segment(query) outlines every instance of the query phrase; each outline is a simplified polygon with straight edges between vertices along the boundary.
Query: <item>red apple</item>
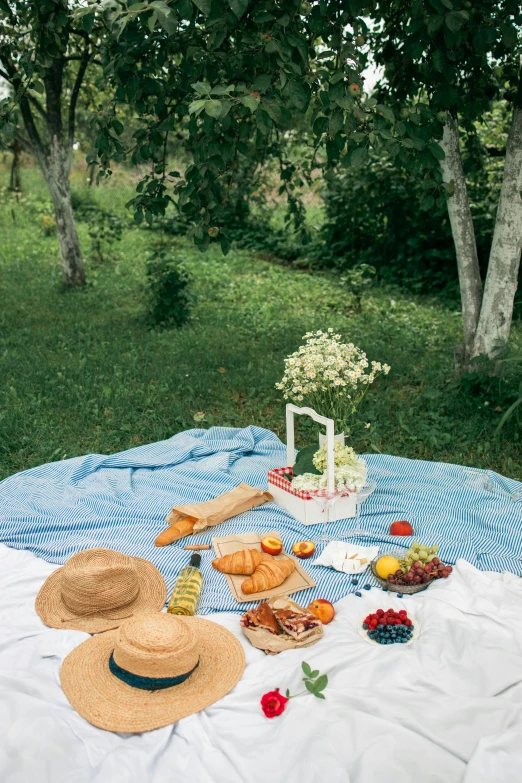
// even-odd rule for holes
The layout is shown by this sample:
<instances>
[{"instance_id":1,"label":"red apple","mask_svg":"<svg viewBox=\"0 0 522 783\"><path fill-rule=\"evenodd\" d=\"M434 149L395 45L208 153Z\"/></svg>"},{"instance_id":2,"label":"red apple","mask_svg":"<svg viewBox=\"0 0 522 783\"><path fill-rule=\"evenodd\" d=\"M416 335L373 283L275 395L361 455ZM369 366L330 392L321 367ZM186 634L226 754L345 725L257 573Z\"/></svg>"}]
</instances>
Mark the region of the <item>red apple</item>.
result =
<instances>
[{"instance_id":1,"label":"red apple","mask_svg":"<svg viewBox=\"0 0 522 783\"><path fill-rule=\"evenodd\" d=\"M261 542L261 549L266 553L274 556L279 554L282 550L283 547L282 542L274 537L264 537Z\"/></svg>"},{"instance_id":2,"label":"red apple","mask_svg":"<svg viewBox=\"0 0 522 783\"><path fill-rule=\"evenodd\" d=\"M325 599L315 599L308 607L309 611L320 619L323 624L328 624L333 620L335 612L334 606L330 602Z\"/></svg>"},{"instance_id":3,"label":"red apple","mask_svg":"<svg viewBox=\"0 0 522 783\"><path fill-rule=\"evenodd\" d=\"M306 559L312 556L315 550L315 546L314 542L310 541L302 541L298 542L292 546L292 552L298 557L302 559Z\"/></svg>"},{"instance_id":4,"label":"red apple","mask_svg":"<svg viewBox=\"0 0 522 783\"><path fill-rule=\"evenodd\" d=\"M412 525L407 521L403 520L393 522L390 527L389 534L393 536L413 536L413 530Z\"/></svg>"}]
</instances>

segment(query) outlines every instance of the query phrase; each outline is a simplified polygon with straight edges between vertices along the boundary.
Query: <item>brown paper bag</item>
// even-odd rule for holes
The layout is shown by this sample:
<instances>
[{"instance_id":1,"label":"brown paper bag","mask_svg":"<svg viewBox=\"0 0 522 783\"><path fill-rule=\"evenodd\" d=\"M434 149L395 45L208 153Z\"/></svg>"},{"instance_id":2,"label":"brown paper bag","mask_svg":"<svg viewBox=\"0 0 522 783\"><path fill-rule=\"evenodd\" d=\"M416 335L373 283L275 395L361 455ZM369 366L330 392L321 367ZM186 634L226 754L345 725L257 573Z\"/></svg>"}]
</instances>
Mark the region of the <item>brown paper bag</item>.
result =
<instances>
[{"instance_id":1,"label":"brown paper bag","mask_svg":"<svg viewBox=\"0 0 522 783\"><path fill-rule=\"evenodd\" d=\"M277 636L265 629L261 628L246 628L241 626L243 632L253 646L264 651L266 654L273 655L291 649L308 647L313 645L322 638L324 633L322 623L316 630L306 638L301 641L296 640L290 636L284 633ZM303 612L309 611L300 606L285 595L273 597L267 601L268 605L273 609L285 609Z\"/></svg>"},{"instance_id":2,"label":"brown paper bag","mask_svg":"<svg viewBox=\"0 0 522 783\"><path fill-rule=\"evenodd\" d=\"M171 525L183 519L196 522L193 529L194 533L200 532L209 526L213 526L241 513L273 500L272 496L269 492L254 488L245 483L241 483L234 489L219 496L212 500L200 503L188 504L173 508L166 520Z\"/></svg>"},{"instance_id":3,"label":"brown paper bag","mask_svg":"<svg viewBox=\"0 0 522 783\"><path fill-rule=\"evenodd\" d=\"M222 574L227 580L233 596L239 603L266 600L272 597L283 594L289 594L308 589L315 586L315 582L294 558L296 565L294 570L281 585L272 589L248 595L244 594L240 586L247 577L243 575ZM226 537L212 538L212 544L218 558L246 548L261 550L261 536L256 533L247 533L245 534L231 535ZM274 537L280 539L280 533L273 531L263 534L263 537ZM292 557L283 551L278 555L277 559Z\"/></svg>"}]
</instances>

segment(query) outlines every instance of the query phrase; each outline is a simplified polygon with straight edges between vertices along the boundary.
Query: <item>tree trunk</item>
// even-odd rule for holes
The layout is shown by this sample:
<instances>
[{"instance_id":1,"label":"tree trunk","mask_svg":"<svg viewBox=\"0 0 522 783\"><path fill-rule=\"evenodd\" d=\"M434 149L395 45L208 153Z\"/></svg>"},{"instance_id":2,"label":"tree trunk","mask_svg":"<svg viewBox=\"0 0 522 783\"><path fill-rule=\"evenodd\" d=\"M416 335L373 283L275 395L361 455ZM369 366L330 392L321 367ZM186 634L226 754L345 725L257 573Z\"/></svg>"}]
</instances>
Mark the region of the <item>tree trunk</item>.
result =
<instances>
[{"instance_id":1,"label":"tree trunk","mask_svg":"<svg viewBox=\"0 0 522 783\"><path fill-rule=\"evenodd\" d=\"M19 192L21 192L21 179L20 174L21 156L22 148L19 140L15 137L11 148L13 155L10 173L10 181L9 190Z\"/></svg>"},{"instance_id":2,"label":"tree trunk","mask_svg":"<svg viewBox=\"0 0 522 783\"><path fill-rule=\"evenodd\" d=\"M507 142L503 179L491 249L480 317L473 346L472 356L486 355L493 359L499 348L507 343L510 332L513 310L514 299L518 284L518 274L522 245L522 108L515 106L512 124Z\"/></svg>"},{"instance_id":3,"label":"tree trunk","mask_svg":"<svg viewBox=\"0 0 522 783\"><path fill-rule=\"evenodd\" d=\"M456 254L462 305L463 329L463 346L458 346L455 350L455 357L458 371L465 367L472 355L473 345L481 307L482 295L482 287L474 229L460 151L458 127L457 120L449 116L445 126L441 145L445 153L445 157L441 164L444 182L453 183L454 192L447 202L448 210Z\"/></svg>"},{"instance_id":4,"label":"tree trunk","mask_svg":"<svg viewBox=\"0 0 522 783\"><path fill-rule=\"evenodd\" d=\"M71 161L71 151L59 143L58 139L54 136L50 149L48 160L41 166L54 204L57 234L59 243L64 284L70 287L84 285L86 281L84 265L73 213L71 198L69 177Z\"/></svg>"}]
</instances>

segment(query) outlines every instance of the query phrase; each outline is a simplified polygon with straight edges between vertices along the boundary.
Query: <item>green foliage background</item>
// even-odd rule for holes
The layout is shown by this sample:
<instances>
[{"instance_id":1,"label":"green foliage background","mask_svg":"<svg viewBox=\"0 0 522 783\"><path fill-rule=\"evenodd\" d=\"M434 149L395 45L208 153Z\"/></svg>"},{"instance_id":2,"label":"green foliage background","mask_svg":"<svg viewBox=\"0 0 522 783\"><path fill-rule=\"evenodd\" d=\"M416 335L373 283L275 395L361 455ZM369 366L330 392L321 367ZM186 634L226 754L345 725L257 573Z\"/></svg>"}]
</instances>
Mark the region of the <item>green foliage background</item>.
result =
<instances>
[{"instance_id":1,"label":"green foliage background","mask_svg":"<svg viewBox=\"0 0 522 783\"><path fill-rule=\"evenodd\" d=\"M519 426L512 420L496 442L493 435L507 401L506 390L476 378L473 386L462 387L455 382L452 351L460 332L459 308L436 297L414 295L389 285L376 286L364 296L360 312L354 308L351 295L336 273L311 273L262 260L255 252L233 248L226 258L217 247L202 255L187 238L163 235L172 255L192 274L197 301L190 324L175 330L151 330L147 322L146 262L159 234L138 228L124 218L121 241L112 246L110 260L101 265L93 256L88 261L88 286L83 290L62 293L56 237L44 229L48 206L46 189L36 169L23 169L24 193L19 202L3 189L0 207L0 302L0 478L41 463L91 452L109 453L164 438L193 426L264 426L284 437L284 404L273 385L282 375L284 357L298 346L305 331L331 326L367 351L369 358L388 362L393 367L389 376L374 387L361 414L372 426L355 430L353 444L360 452L375 450L416 458L441 460L490 468L520 478L522 474ZM117 171L108 185L87 190L83 164L72 173L77 202L92 200L100 207L122 215L133 186L127 174ZM78 222L84 253L90 254L89 222ZM520 344L522 331L516 323L513 336L514 345ZM301 443L308 442L311 432L300 430ZM6 184L8 174L4 167L0 175Z\"/></svg>"}]
</instances>

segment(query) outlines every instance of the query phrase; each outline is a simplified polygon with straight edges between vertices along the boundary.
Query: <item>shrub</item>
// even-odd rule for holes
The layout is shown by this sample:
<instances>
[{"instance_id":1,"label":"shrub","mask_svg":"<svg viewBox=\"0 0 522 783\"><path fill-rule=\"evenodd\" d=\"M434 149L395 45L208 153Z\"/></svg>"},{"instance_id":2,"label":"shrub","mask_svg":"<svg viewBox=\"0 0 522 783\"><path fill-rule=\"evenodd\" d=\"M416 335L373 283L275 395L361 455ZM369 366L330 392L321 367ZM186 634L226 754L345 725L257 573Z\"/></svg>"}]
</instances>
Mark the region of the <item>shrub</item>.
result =
<instances>
[{"instance_id":1,"label":"shrub","mask_svg":"<svg viewBox=\"0 0 522 783\"><path fill-rule=\"evenodd\" d=\"M149 320L152 325L166 327L180 327L189 320L195 297L190 289L192 279L187 270L174 259L167 255L166 249L162 248L153 252L146 269L149 300Z\"/></svg>"},{"instance_id":2,"label":"shrub","mask_svg":"<svg viewBox=\"0 0 522 783\"><path fill-rule=\"evenodd\" d=\"M374 155L364 169L352 167L340 170L328 180L322 194L325 203L326 219L320 237L320 241L310 254L310 259L315 267L333 267L343 271L357 264L366 263L373 265L382 281L404 286L419 293L445 292L454 295L459 290L454 245L447 212L422 211L419 205L422 181L399 169L389 160ZM468 172L469 193L474 221L479 259L482 271L486 270L490 247L499 185L497 173L498 162L493 161L488 168Z\"/></svg>"}]
</instances>

